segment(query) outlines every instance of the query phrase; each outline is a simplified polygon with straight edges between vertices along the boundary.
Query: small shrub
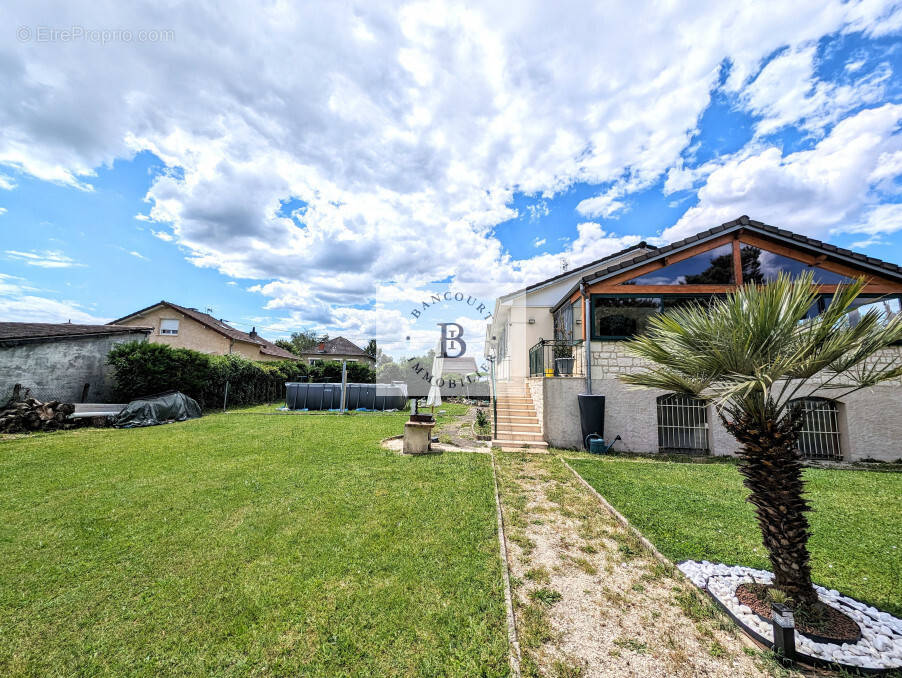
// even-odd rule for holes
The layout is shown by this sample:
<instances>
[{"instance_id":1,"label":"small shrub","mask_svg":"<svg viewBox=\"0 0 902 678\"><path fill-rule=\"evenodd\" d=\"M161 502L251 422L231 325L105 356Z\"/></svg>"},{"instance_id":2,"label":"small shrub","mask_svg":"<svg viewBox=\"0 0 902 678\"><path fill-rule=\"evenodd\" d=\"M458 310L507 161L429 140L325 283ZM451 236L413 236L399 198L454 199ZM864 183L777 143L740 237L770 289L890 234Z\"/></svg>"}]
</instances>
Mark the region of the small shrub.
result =
<instances>
[{"instance_id":1,"label":"small shrub","mask_svg":"<svg viewBox=\"0 0 902 678\"><path fill-rule=\"evenodd\" d=\"M488 420L486 414L482 408L476 408L475 422L478 428L482 429L488 426Z\"/></svg>"},{"instance_id":2,"label":"small shrub","mask_svg":"<svg viewBox=\"0 0 902 678\"><path fill-rule=\"evenodd\" d=\"M561 593L555 590L545 587L543 587L530 592L529 596L533 601L540 602L549 607L560 601L563 597Z\"/></svg>"}]
</instances>

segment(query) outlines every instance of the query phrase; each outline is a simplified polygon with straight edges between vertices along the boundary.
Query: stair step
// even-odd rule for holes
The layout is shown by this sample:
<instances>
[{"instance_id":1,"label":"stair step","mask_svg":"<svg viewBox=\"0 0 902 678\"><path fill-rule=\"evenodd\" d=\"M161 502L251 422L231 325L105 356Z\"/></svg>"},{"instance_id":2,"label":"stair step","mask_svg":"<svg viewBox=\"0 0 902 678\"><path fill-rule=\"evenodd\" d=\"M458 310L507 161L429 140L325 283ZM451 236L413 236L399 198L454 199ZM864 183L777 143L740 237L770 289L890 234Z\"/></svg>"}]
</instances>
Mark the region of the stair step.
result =
<instances>
[{"instance_id":1,"label":"stair step","mask_svg":"<svg viewBox=\"0 0 902 678\"><path fill-rule=\"evenodd\" d=\"M503 449L517 449L524 448L547 449L548 445L545 441L514 440L498 440L496 439L491 441L492 447L497 447Z\"/></svg>"},{"instance_id":2,"label":"stair step","mask_svg":"<svg viewBox=\"0 0 902 678\"><path fill-rule=\"evenodd\" d=\"M502 422L498 421L498 432L519 431L541 433L541 426L537 423Z\"/></svg>"},{"instance_id":3,"label":"stair step","mask_svg":"<svg viewBox=\"0 0 902 678\"><path fill-rule=\"evenodd\" d=\"M537 433L535 434L518 431L512 432L507 432L499 431L496 435L496 440L523 441L543 442L544 440L543 436Z\"/></svg>"}]
</instances>

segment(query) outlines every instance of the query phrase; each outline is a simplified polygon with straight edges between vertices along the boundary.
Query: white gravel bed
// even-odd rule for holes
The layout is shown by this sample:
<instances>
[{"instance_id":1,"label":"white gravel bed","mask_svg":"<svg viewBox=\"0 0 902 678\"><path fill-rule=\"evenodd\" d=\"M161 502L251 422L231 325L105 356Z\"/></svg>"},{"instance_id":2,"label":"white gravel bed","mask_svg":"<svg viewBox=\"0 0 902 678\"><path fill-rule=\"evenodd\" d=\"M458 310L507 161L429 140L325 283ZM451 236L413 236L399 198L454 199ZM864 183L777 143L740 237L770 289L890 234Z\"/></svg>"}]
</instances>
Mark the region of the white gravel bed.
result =
<instances>
[{"instance_id":1,"label":"white gravel bed","mask_svg":"<svg viewBox=\"0 0 902 678\"><path fill-rule=\"evenodd\" d=\"M819 643L803 635L796 629L796 648L798 652L822 660L867 669L891 669L902 668L902 620L832 590L814 585L821 601L843 612L858 623L863 637L855 644ZM747 606L740 603L735 594L736 588L743 583L771 584L773 577L771 572L740 566L734 566L704 561L684 561L677 566L699 588L706 589L734 615L750 628L769 641L773 642L773 631L770 621L764 621Z\"/></svg>"}]
</instances>

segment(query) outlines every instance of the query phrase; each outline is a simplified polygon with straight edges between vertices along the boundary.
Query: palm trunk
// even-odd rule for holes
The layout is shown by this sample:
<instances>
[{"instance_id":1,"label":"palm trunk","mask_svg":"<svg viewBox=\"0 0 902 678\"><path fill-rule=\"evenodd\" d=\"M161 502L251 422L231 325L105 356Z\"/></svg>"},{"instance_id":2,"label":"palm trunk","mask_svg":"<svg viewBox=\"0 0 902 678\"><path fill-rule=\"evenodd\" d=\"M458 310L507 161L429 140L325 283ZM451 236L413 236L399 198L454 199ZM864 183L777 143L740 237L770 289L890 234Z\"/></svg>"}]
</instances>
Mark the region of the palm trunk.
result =
<instances>
[{"instance_id":1,"label":"palm trunk","mask_svg":"<svg viewBox=\"0 0 902 678\"><path fill-rule=\"evenodd\" d=\"M804 485L801 460L796 446L802 415L797 409L792 409L779 420L771 402L766 409L770 414L763 423L742 413L731 412L732 420L722 419L727 429L741 445L739 470L750 493L748 500L753 504L775 578L774 585L793 599L796 608L810 608L818 599L811 581L810 556L807 547L809 524L805 515L810 508L803 496Z\"/></svg>"}]
</instances>

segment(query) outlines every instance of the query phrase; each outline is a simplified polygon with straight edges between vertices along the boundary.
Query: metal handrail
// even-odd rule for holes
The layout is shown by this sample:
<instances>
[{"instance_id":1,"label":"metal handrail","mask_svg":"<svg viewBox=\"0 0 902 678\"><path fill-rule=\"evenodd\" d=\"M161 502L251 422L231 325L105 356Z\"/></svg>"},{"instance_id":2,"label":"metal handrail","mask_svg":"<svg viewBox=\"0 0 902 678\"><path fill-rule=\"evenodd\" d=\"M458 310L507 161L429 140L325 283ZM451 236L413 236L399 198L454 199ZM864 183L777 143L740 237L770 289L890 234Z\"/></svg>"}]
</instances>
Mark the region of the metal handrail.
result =
<instances>
[{"instance_id":1,"label":"metal handrail","mask_svg":"<svg viewBox=\"0 0 902 678\"><path fill-rule=\"evenodd\" d=\"M553 355L556 350L565 348L572 358L572 349L576 348L584 344L583 339L562 339L548 340L540 339L529 351L529 370L530 376L547 376L545 367L546 361L545 353L547 348L552 351L552 356L550 359L553 365L554 357L563 357Z\"/></svg>"}]
</instances>

